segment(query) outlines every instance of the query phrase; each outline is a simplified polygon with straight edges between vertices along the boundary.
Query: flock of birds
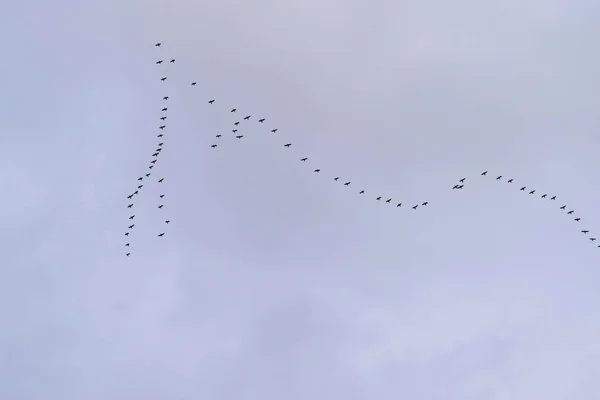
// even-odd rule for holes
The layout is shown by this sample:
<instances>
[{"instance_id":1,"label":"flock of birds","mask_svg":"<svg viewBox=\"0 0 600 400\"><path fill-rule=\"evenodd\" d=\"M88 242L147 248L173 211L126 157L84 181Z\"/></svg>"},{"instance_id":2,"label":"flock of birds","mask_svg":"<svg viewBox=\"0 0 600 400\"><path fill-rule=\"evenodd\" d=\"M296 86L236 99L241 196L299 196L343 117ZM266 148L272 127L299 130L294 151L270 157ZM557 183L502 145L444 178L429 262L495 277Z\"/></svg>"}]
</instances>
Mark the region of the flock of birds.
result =
<instances>
[{"instance_id":1,"label":"flock of birds","mask_svg":"<svg viewBox=\"0 0 600 400\"><path fill-rule=\"evenodd\" d=\"M249 114L234 121L231 130L235 139L243 139L244 135L240 131L240 123L251 120L252 116ZM390 204L395 204L397 208L401 208L404 203L400 201L393 201L393 198L388 198L384 200L383 196L374 196L375 200ZM152 169L162 149L163 144L161 141L152 157L155 157L150 163L149 169ZM463 177L451 188L454 190L462 190L467 178ZM428 207L429 201L423 201L408 207L416 210L420 207ZM571 209L565 204L558 208L564 211L569 216L573 216L575 210ZM594 242L598 239L588 234L591 232L587 229L582 229L581 234L588 236L589 241ZM532 195L537 194L535 189L529 190L527 186L521 186L519 190ZM342 183L347 187L351 185L352 181L340 181L340 176L334 176L333 181ZM557 201L557 197L555 194L548 198L548 193L543 193L539 198ZM167 126L163 123L167 119L166 114L160 118L163 122L159 129L164 130ZM144 186L140 184L135 192L128 197L130 200ZM263 124L267 119L262 117L257 119L258 123ZM230 111L233 115L237 115L237 108L233 107ZM320 175L321 169L316 167L312 172ZM299 161L304 163L308 161L309 157L302 157ZM365 195L366 193L364 189L359 189L358 195ZM581 217L576 216L572 219L576 222L581 222ZM211 106L215 104L216 99L212 99L207 102ZM285 143L282 147L287 148L292 147L292 143ZM278 128L273 128L269 131L274 134L278 133ZM224 136L220 133L216 135L217 142ZM214 149L218 148L218 144L213 142L210 147ZM512 178L505 181L509 184L514 183L514 179ZM497 181L503 180L503 175L496 176ZM488 176L488 171L485 171L480 174L484 177ZM164 75L160 80L164 82L168 79ZM156 64L161 65L164 60L158 60ZM158 136L159 140L163 138L162 131ZM167 107L164 107L160 112L167 112ZM156 47L161 47L161 42L155 44ZM190 86L196 86L197 82L192 82ZM151 173L146 173L145 178L150 177ZM157 208L162 209L164 204L160 204ZM128 229L133 229L135 225L131 224ZM166 233L162 232L157 236L161 237ZM164 96L163 100L168 100L169 96ZM140 177L137 181L142 181L145 177ZM129 219L133 220L136 215L132 215ZM176 59L172 59L168 62L174 63ZM157 181L160 183L164 180L162 178ZM129 204L128 207L132 208L134 204ZM160 197L161 199L165 196L161 193ZM168 224L170 221L166 219L165 223ZM126 243L125 246L129 247L130 243ZM124 235L129 236L129 231ZM129 256L130 252L125 254ZM600 244L596 247L600 248Z\"/></svg>"}]
</instances>

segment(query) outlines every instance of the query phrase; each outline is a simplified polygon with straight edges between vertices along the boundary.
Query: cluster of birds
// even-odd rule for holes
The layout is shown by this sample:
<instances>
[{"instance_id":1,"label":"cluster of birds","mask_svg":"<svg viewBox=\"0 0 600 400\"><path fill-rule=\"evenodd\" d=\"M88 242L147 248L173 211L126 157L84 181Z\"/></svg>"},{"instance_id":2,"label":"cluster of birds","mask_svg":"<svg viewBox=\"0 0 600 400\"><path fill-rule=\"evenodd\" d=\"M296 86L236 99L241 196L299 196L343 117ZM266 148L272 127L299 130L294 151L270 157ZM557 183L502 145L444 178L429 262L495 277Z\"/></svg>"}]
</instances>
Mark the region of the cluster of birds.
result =
<instances>
[{"instance_id":1,"label":"cluster of birds","mask_svg":"<svg viewBox=\"0 0 600 400\"><path fill-rule=\"evenodd\" d=\"M565 204L561 205L558 208L566 213L566 215L571 216L575 213L575 209L571 209ZM464 183L467 178L461 178L458 183L453 186L452 190L460 190L464 188ZM525 186L520 186L519 191L527 192L530 195L536 195L536 189L532 189ZM539 197L542 199L548 199L551 201L557 201L557 196L553 194L550 198L548 193L544 193ZM591 234L587 228L580 231L580 232L585 235ZM577 216L574 216L573 219L576 223L581 221L581 217ZM494 179L497 181L501 181L505 178L501 175L499 175ZM595 242L598 238L591 236L587 237L591 242ZM488 177L488 171L483 171L480 175L484 177ZM514 183L514 179L510 178L505 181L510 184ZM596 247L600 248L600 244Z\"/></svg>"},{"instance_id":2,"label":"cluster of birds","mask_svg":"<svg viewBox=\"0 0 600 400\"><path fill-rule=\"evenodd\" d=\"M249 114L239 118L235 118L238 114L238 110L234 107L229 110L234 119L231 131L233 137L239 140L245 137L240 131L240 123L251 120L252 116ZM384 197L376 195L373 199L390 204L395 204L397 208L401 208L404 203L400 201L393 201L393 198L388 198L384 200ZM163 144L161 140L153 155L154 159L150 163L149 169L152 169L162 149ZM464 188L464 184L467 178L462 178L453 186L452 190L460 190ZM335 176L332 181L343 183L344 186L349 187L353 182L349 180L340 180L340 176ZM408 206L414 210L418 210L419 206L424 207L428 206L429 201L424 201ZM565 211L567 215L573 215L575 210L567 210L567 205L563 205L558 208ZM160 118L163 123L158 129L164 130L166 126L164 123L168 116L164 115ZM131 195L127 197L131 199L144 185L139 185L136 191ZM255 120L262 125L267 119L266 118L262 117ZM315 168L312 173L319 174L323 171L319 168ZM213 98L207 102L211 106L215 104L216 99ZM221 132L216 135L217 142L224 136ZM304 163L308 161L309 157L302 157L299 161ZM361 196L366 194L364 189L360 189L357 193ZM275 135L278 131L278 128L271 128L270 132ZM292 143L285 143L282 147L287 148L292 147ZM589 230L585 229L580 232L585 235L590 234ZM528 191L529 195L535 195L536 189ZM213 143L210 147L214 149L218 147L218 143ZM548 193L541 194L542 199L548 198ZM480 176L487 176L489 171L483 171ZM591 242L597 241L596 237L588 237ZM504 178L500 174L495 180L500 181ZM512 178L507 180L508 184L513 184L514 180ZM519 191L526 191L528 187L522 186ZM581 218L576 216L573 221L580 222ZM553 196L548 199L555 202L556 196ZM156 64L162 64L164 60L157 60ZM167 80L166 75L160 79L163 82ZM159 139L164 137L162 131L158 136ZM167 107L164 107L160 112L167 112ZM196 86L198 82L191 82L191 86ZM146 173L145 178L150 177L151 173ZM157 208L162 209L164 204L160 204ZM174 57L168 63L175 63ZM166 233L162 232L157 236L161 237ZM156 43L155 46L160 47L162 43ZM164 96L163 100L168 100L169 96ZM137 181L142 181L145 177L140 177ZM132 215L129 219L133 220L136 215ZM132 229L135 225L131 224L128 229ZM157 181L160 183L164 180L162 178ZM133 204L129 204L129 208L133 208ZM160 197L161 199L165 196L161 193ZM170 221L166 219L165 223L168 224ZM124 235L129 236L129 231ZM130 243L125 243L128 248ZM125 255L129 256L130 252Z\"/></svg>"},{"instance_id":3,"label":"cluster of birds","mask_svg":"<svg viewBox=\"0 0 600 400\"><path fill-rule=\"evenodd\" d=\"M162 114L160 118L161 124L157 127L161 130L157 136L158 142L148 166L148 170L150 171L137 178L137 187L134 192L127 196L127 198L130 202L126 208L133 209L135 204L133 198L138 195L140 190L144 187L144 182L150 180L152 175L152 171L156 164L160 155L163 150L164 140L164 131L167 126L165 122L168 116L164 114L168 111L168 107L164 107L160 110ZM128 240L127 240L124 247L130 248L131 244L129 240L131 231L135 228L135 222L128 226L128 231L124 232ZM163 200L165 196L164 194L160 194L157 208L161 210L164 208ZM132 214L128 219L134 222L135 214ZM155 181L158 183L163 183L164 178L160 178ZM155 62L158 66L163 63L163 60L159 60ZM165 236L165 232L161 232L156 236L161 237ZM170 96L164 96L162 101L167 101ZM166 76L159 79L163 82L167 80ZM155 44L155 47L161 47L161 42ZM169 224L170 220L166 219L163 223ZM175 63L175 59L171 59L169 63ZM128 257L132 254L127 251L126 256Z\"/></svg>"}]
</instances>

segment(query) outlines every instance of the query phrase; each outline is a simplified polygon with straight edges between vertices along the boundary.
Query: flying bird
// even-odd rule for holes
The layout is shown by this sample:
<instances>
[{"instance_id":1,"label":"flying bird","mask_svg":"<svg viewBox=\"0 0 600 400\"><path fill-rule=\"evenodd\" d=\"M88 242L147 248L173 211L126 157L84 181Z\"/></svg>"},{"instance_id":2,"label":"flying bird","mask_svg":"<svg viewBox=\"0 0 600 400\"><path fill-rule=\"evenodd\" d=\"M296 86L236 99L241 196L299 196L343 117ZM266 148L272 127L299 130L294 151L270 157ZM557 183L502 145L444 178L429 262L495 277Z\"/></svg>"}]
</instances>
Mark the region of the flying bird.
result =
<instances>
[{"instance_id":1,"label":"flying bird","mask_svg":"<svg viewBox=\"0 0 600 400\"><path fill-rule=\"evenodd\" d=\"M427 200L426 202L422 203L423 206L427 206L428 204Z\"/></svg>"},{"instance_id":2,"label":"flying bird","mask_svg":"<svg viewBox=\"0 0 600 400\"><path fill-rule=\"evenodd\" d=\"M126 247L130 247L130 243L126 243L125 246Z\"/></svg>"},{"instance_id":3,"label":"flying bird","mask_svg":"<svg viewBox=\"0 0 600 400\"><path fill-rule=\"evenodd\" d=\"M160 64L164 61L162 60L160 60L156 62L156 64Z\"/></svg>"},{"instance_id":4,"label":"flying bird","mask_svg":"<svg viewBox=\"0 0 600 400\"><path fill-rule=\"evenodd\" d=\"M595 238L590 238L591 241L595 241L597 239Z\"/></svg>"},{"instance_id":5,"label":"flying bird","mask_svg":"<svg viewBox=\"0 0 600 400\"><path fill-rule=\"evenodd\" d=\"M485 171L480 175L484 176L488 174L486 173L489 171Z\"/></svg>"},{"instance_id":6,"label":"flying bird","mask_svg":"<svg viewBox=\"0 0 600 400\"><path fill-rule=\"evenodd\" d=\"M238 135L235 137L239 139L243 138L243 135Z\"/></svg>"},{"instance_id":7,"label":"flying bird","mask_svg":"<svg viewBox=\"0 0 600 400\"><path fill-rule=\"evenodd\" d=\"M194 82L193 82L192 81L191 86L194 86L198 83Z\"/></svg>"},{"instance_id":8,"label":"flying bird","mask_svg":"<svg viewBox=\"0 0 600 400\"><path fill-rule=\"evenodd\" d=\"M163 125L159 127L159 129L164 130L164 129L166 126L167 125Z\"/></svg>"},{"instance_id":9,"label":"flying bird","mask_svg":"<svg viewBox=\"0 0 600 400\"><path fill-rule=\"evenodd\" d=\"M130 255L130 253L126 253L126 256L129 257Z\"/></svg>"},{"instance_id":10,"label":"flying bird","mask_svg":"<svg viewBox=\"0 0 600 400\"><path fill-rule=\"evenodd\" d=\"M165 206L161 204L161 205L158 206L159 209L161 209Z\"/></svg>"},{"instance_id":11,"label":"flying bird","mask_svg":"<svg viewBox=\"0 0 600 400\"><path fill-rule=\"evenodd\" d=\"M158 233L158 237L160 237L164 236L165 233L164 232L159 234Z\"/></svg>"},{"instance_id":12,"label":"flying bird","mask_svg":"<svg viewBox=\"0 0 600 400\"><path fill-rule=\"evenodd\" d=\"M218 145L215 144L211 145L211 148L216 148L217 146Z\"/></svg>"},{"instance_id":13,"label":"flying bird","mask_svg":"<svg viewBox=\"0 0 600 400\"><path fill-rule=\"evenodd\" d=\"M150 173L148 173L144 176L148 177L152 174Z\"/></svg>"},{"instance_id":14,"label":"flying bird","mask_svg":"<svg viewBox=\"0 0 600 400\"><path fill-rule=\"evenodd\" d=\"M133 194L136 195L134 194L138 194L138 193L137 189Z\"/></svg>"},{"instance_id":15,"label":"flying bird","mask_svg":"<svg viewBox=\"0 0 600 400\"><path fill-rule=\"evenodd\" d=\"M161 77L161 81L166 81L167 79L167 77L163 77L162 79Z\"/></svg>"},{"instance_id":16,"label":"flying bird","mask_svg":"<svg viewBox=\"0 0 600 400\"><path fill-rule=\"evenodd\" d=\"M416 210L418 206L419 205L416 205L412 207L415 211Z\"/></svg>"},{"instance_id":17,"label":"flying bird","mask_svg":"<svg viewBox=\"0 0 600 400\"><path fill-rule=\"evenodd\" d=\"M169 109L165 107L165 108L162 109L161 112L165 112Z\"/></svg>"},{"instance_id":18,"label":"flying bird","mask_svg":"<svg viewBox=\"0 0 600 400\"><path fill-rule=\"evenodd\" d=\"M526 189L526 186L523 187L522 186L520 190L523 191Z\"/></svg>"},{"instance_id":19,"label":"flying bird","mask_svg":"<svg viewBox=\"0 0 600 400\"><path fill-rule=\"evenodd\" d=\"M581 232L585 234L589 233L589 231L587 230L582 230Z\"/></svg>"},{"instance_id":20,"label":"flying bird","mask_svg":"<svg viewBox=\"0 0 600 400\"><path fill-rule=\"evenodd\" d=\"M136 188L140 189L144 186L142 185L140 185Z\"/></svg>"},{"instance_id":21,"label":"flying bird","mask_svg":"<svg viewBox=\"0 0 600 400\"><path fill-rule=\"evenodd\" d=\"M131 208L132 208L134 204L130 204L126 207Z\"/></svg>"},{"instance_id":22,"label":"flying bird","mask_svg":"<svg viewBox=\"0 0 600 400\"><path fill-rule=\"evenodd\" d=\"M265 118L261 118L263 119L259 119L258 122L263 123L265 120Z\"/></svg>"},{"instance_id":23,"label":"flying bird","mask_svg":"<svg viewBox=\"0 0 600 400\"><path fill-rule=\"evenodd\" d=\"M556 200L556 196L552 196L554 197L551 197L551 200Z\"/></svg>"},{"instance_id":24,"label":"flying bird","mask_svg":"<svg viewBox=\"0 0 600 400\"><path fill-rule=\"evenodd\" d=\"M334 181L338 181L339 179L339 177L335 177L334 180Z\"/></svg>"},{"instance_id":25,"label":"flying bird","mask_svg":"<svg viewBox=\"0 0 600 400\"><path fill-rule=\"evenodd\" d=\"M132 195L127 196L128 199L130 199L134 196Z\"/></svg>"},{"instance_id":26,"label":"flying bird","mask_svg":"<svg viewBox=\"0 0 600 400\"><path fill-rule=\"evenodd\" d=\"M499 180L503 177L501 175L497 177L496 180Z\"/></svg>"},{"instance_id":27,"label":"flying bird","mask_svg":"<svg viewBox=\"0 0 600 400\"><path fill-rule=\"evenodd\" d=\"M175 61L175 59L171 59L170 62L170 63L174 63Z\"/></svg>"},{"instance_id":28,"label":"flying bird","mask_svg":"<svg viewBox=\"0 0 600 400\"><path fill-rule=\"evenodd\" d=\"M276 133L278 130L279 129L275 129L271 130L272 133Z\"/></svg>"},{"instance_id":29,"label":"flying bird","mask_svg":"<svg viewBox=\"0 0 600 400\"><path fill-rule=\"evenodd\" d=\"M210 104L213 104L215 100L216 99L213 99L207 102Z\"/></svg>"},{"instance_id":30,"label":"flying bird","mask_svg":"<svg viewBox=\"0 0 600 400\"><path fill-rule=\"evenodd\" d=\"M401 207L402 203L398 203L397 206L397 207Z\"/></svg>"},{"instance_id":31,"label":"flying bird","mask_svg":"<svg viewBox=\"0 0 600 400\"><path fill-rule=\"evenodd\" d=\"M128 229L133 229L135 225L136 224L133 224L129 226Z\"/></svg>"},{"instance_id":32,"label":"flying bird","mask_svg":"<svg viewBox=\"0 0 600 400\"><path fill-rule=\"evenodd\" d=\"M578 222L582 219L578 217L578 218L573 219L577 222Z\"/></svg>"},{"instance_id":33,"label":"flying bird","mask_svg":"<svg viewBox=\"0 0 600 400\"><path fill-rule=\"evenodd\" d=\"M154 166L155 165L151 165L150 164L149 169L152 169Z\"/></svg>"},{"instance_id":34,"label":"flying bird","mask_svg":"<svg viewBox=\"0 0 600 400\"><path fill-rule=\"evenodd\" d=\"M229 112L236 112L236 108L234 108Z\"/></svg>"},{"instance_id":35,"label":"flying bird","mask_svg":"<svg viewBox=\"0 0 600 400\"><path fill-rule=\"evenodd\" d=\"M231 131L233 132L234 133L235 133L239 130L235 129Z\"/></svg>"},{"instance_id":36,"label":"flying bird","mask_svg":"<svg viewBox=\"0 0 600 400\"><path fill-rule=\"evenodd\" d=\"M458 189L459 185L455 185L452 189Z\"/></svg>"},{"instance_id":37,"label":"flying bird","mask_svg":"<svg viewBox=\"0 0 600 400\"><path fill-rule=\"evenodd\" d=\"M157 146L161 146L165 143L161 142L157 144L159 145Z\"/></svg>"},{"instance_id":38,"label":"flying bird","mask_svg":"<svg viewBox=\"0 0 600 400\"><path fill-rule=\"evenodd\" d=\"M160 42L159 42L155 44L156 47L160 47L162 43Z\"/></svg>"},{"instance_id":39,"label":"flying bird","mask_svg":"<svg viewBox=\"0 0 600 400\"><path fill-rule=\"evenodd\" d=\"M291 143L288 143L283 146L285 147L290 147L291 145Z\"/></svg>"},{"instance_id":40,"label":"flying bird","mask_svg":"<svg viewBox=\"0 0 600 400\"><path fill-rule=\"evenodd\" d=\"M155 154L154 152L152 156L156 157L160 154L157 152Z\"/></svg>"},{"instance_id":41,"label":"flying bird","mask_svg":"<svg viewBox=\"0 0 600 400\"><path fill-rule=\"evenodd\" d=\"M237 121L233 124L236 126L240 124L239 123L241 122Z\"/></svg>"},{"instance_id":42,"label":"flying bird","mask_svg":"<svg viewBox=\"0 0 600 400\"><path fill-rule=\"evenodd\" d=\"M570 210L567 214L569 214L569 215L574 213L574 210Z\"/></svg>"},{"instance_id":43,"label":"flying bird","mask_svg":"<svg viewBox=\"0 0 600 400\"><path fill-rule=\"evenodd\" d=\"M162 183L164 179L165 178L162 178L158 180L158 183Z\"/></svg>"},{"instance_id":44,"label":"flying bird","mask_svg":"<svg viewBox=\"0 0 600 400\"><path fill-rule=\"evenodd\" d=\"M365 192L366 191L362 190L358 193L360 194L364 194Z\"/></svg>"},{"instance_id":45,"label":"flying bird","mask_svg":"<svg viewBox=\"0 0 600 400\"><path fill-rule=\"evenodd\" d=\"M166 195L162 194L158 197L163 198L164 198L164 196Z\"/></svg>"},{"instance_id":46,"label":"flying bird","mask_svg":"<svg viewBox=\"0 0 600 400\"><path fill-rule=\"evenodd\" d=\"M547 194L545 194L540 197L542 198L546 198L547 196Z\"/></svg>"},{"instance_id":47,"label":"flying bird","mask_svg":"<svg viewBox=\"0 0 600 400\"><path fill-rule=\"evenodd\" d=\"M155 159L150 162L153 164L155 164L157 160Z\"/></svg>"},{"instance_id":48,"label":"flying bird","mask_svg":"<svg viewBox=\"0 0 600 400\"><path fill-rule=\"evenodd\" d=\"M462 180L461 178L459 182L461 182L461 183L465 181L466 179L467 178L462 178Z\"/></svg>"},{"instance_id":49,"label":"flying bird","mask_svg":"<svg viewBox=\"0 0 600 400\"><path fill-rule=\"evenodd\" d=\"M216 138L221 138L222 136L223 135L220 134L216 135Z\"/></svg>"},{"instance_id":50,"label":"flying bird","mask_svg":"<svg viewBox=\"0 0 600 400\"><path fill-rule=\"evenodd\" d=\"M316 173L318 173L322 170L318 169L315 169L314 172Z\"/></svg>"},{"instance_id":51,"label":"flying bird","mask_svg":"<svg viewBox=\"0 0 600 400\"><path fill-rule=\"evenodd\" d=\"M138 180L138 181L142 181L143 179L143 177L139 177Z\"/></svg>"},{"instance_id":52,"label":"flying bird","mask_svg":"<svg viewBox=\"0 0 600 400\"><path fill-rule=\"evenodd\" d=\"M344 183L345 186L349 186L351 182L349 181Z\"/></svg>"},{"instance_id":53,"label":"flying bird","mask_svg":"<svg viewBox=\"0 0 600 400\"><path fill-rule=\"evenodd\" d=\"M131 220L133 220L135 217L135 215L133 215L128 218Z\"/></svg>"},{"instance_id":54,"label":"flying bird","mask_svg":"<svg viewBox=\"0 0 600 400\"><path fill-rule=\"evenodd\" d=\"M381 200L381 196L379 197L377 197L376 200L380 201Z\"/></svg>"},{"instance_id":55,"label":"flying bird","mask_svg":"<svg viewBox=\"0 0 600 400\"><path fill-rule=\"evenodd\" d=\"M302 159L300 160L304 162L308 160L308 158L302 158Z\"/></svg>"},{"instance_id":56,"label":"flying bird","mask_svg":"<svg viewBox=\"0 0 600 400\"><path fill-rule=\"evenodd\" d=\"M126 231L125 236L129 236L129 232L127 232Z\"/></svg>"},{"instance_id":57,"label":"flying bird","mask_svg":"<svg viewBox=\"0 0 600 400\"><path fill-rule=\"evenodd\" d=\"M160 134L156 136L159 137L159 138L164 136L162 135L164 134Z\"/></svg>"},{"instance_id":58,"label":"flying bird","mask_svg":"<svg viewBox=\"0 0 600 400\"><path fill-rule=\"evenodd\" d=\"M165 223L168 224L170 223L170 220L166 220Z\"/></svg>"},{"instance_id":59,"label":"flying bird","mask_svg":"<svg viewBox=\"0 0 600 400\"><path fill-rule=\"evenodd\" d=\"M512 183L513 181L512 177L511 179L508 180L508 183Z\"/></svg>"},{"instance_id":60,"label":"flying bird","mask_svg":"<svg viewBox=\"0 0 600 400\"><path fill-rule=\"evenodd\" d=\"M166 118L167 120L167 116L162 116L164 117L159 118L164 121Z\"/></svg>"},{"instance_id":61,"label":"flying bird","mask_svg":"<svg viewBox=\"0 0 600 400\"><path fill-rule=\"evenodd\" d=\"M249 120L251 116L252 115L246 115L248 116L244 117L244 120Z\"/></svg>"},{"instance_id":62,"label":"flying bird","mask_svg":"<svg viewBox=\"0 0 600 400\"><path fill-rule=\"evenodd\" d=\"M168 100L169 98L169 96L165 96L164 98L163 96L163 100Z\"/></svg>"},{"instance_id":63,"label":"flying bird","mask_svg":"<svg viewBox=\"0 0 600 400\"><path fill-rule=\"evenodd\" d=\"M386 203L390 203L392 199L391 197L390 199L386 200Z\"/></svg>"},{"instance_id":64,"label":"flying bird","mask_svg":"<svg viewBox=\"0 0 600 400\"><path fill-rule=\"evenodd\" d=\"M563 206L559 208L562 210L566 209L566 205L563 205Z\"/></svg>"},{"instance_id":65,"label":"flying bird","mask_svg":"<svg viewBox=\"0 0 600 400\"><path fill-rule=\"evenodd\" d=\"M460 187L459 185L457 189L463 189L464 187L464 185L460 185Z\"/></svg>"}]
</instances>

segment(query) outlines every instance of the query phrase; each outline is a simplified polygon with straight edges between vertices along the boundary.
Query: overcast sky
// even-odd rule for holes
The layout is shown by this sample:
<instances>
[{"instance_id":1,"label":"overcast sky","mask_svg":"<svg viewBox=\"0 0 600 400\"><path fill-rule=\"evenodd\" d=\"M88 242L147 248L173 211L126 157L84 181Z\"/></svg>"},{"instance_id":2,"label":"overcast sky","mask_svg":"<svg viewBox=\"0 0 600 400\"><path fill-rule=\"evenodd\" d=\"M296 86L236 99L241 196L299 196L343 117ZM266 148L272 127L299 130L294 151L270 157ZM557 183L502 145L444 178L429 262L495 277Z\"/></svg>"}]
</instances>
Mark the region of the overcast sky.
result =
<instances>
[{"instance_id":1,"label":"overcast sky","mask_svg":"<svg viewBox=\"0 0 600 400\"><path fill-rule=\"evenodd\" d=\"M0 14L3 59L0 80L0 179L3 184L0 218L0 398L10 400L332 399L491 400L584 400L600 398L600 248L587 237L600 236L600 46L600 4L593 0L423 1L308 0L298 1L58 1L10 2ZM147 169L157 144L161 114L167 116L163 150L154 169ZM239 124L240 141L232 136L233 123L249 113L252 118ZM127 199L147 172L132 210ZM133 213L135 225L129 238L124 236ZM465 189L451 190L465 176Z\"/></svg>"}]
</instances>

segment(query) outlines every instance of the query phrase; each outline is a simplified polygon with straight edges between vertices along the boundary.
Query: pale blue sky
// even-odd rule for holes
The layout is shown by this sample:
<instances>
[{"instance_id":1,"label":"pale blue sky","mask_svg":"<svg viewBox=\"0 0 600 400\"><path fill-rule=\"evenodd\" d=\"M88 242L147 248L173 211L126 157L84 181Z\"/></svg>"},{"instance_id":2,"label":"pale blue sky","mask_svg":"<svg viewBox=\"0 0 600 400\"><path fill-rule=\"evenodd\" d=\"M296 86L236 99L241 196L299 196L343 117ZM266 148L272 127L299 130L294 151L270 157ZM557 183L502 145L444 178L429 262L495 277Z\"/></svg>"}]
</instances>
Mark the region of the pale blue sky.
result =
<instances>
[{"instance_id":1,"label":"pale blue sky","mask_svg":"<svg viewBox=\"0 0 600 400\"><path fill-rule=\"evenodd\" d=\"M600 94L599 4L591 0L418 2L314 0L296 1L128 1L82 2L66 1L11 3L0 15L4 60L0 76L3 206L0 215L2 262L0 273L0 398L14 400L238 399L589 400L600 398L600 250L579 231L586 228L600 237ZM156 146L164 95L169 95L164 150L151 177L165 177L162 185L146 181L132 212L125 207ZM241 114L268 118L264 125L251 121L240 124L243 140L231 138L232 106ZM130 259L125 258L124 235L131 213L136 213ZM377 195L404 202L402 209L373 200ZM577 212L579 224L557 208L564 203ZM450 189L462 177L468 177L463 191ZM522 184L537 191L534 197L517 190ZM408 206L428 200L429 207L412 211ZM173 57L176 64L157 66L154 61ZM333 181L334 175L353 182L349 188ZM210 149L218 132L224 134L217 149ZM512 185L494 180L497 175L516 180ZM160 193L165 194L163 211L156 208ZM558 200L539 199L546 192Z\"/></svg>"}]
</instances>

